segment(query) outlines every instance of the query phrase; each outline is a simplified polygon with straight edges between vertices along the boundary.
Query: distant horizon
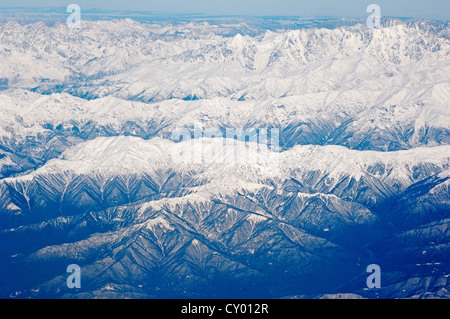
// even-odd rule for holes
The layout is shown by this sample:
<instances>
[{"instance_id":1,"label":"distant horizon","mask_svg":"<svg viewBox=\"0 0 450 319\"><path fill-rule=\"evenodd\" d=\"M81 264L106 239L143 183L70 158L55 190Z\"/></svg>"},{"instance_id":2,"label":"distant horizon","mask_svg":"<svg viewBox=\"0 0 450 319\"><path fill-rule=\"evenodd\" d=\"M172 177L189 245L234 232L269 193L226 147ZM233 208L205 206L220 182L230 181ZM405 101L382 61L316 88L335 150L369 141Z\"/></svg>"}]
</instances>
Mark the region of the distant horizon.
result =
<instances>
[{"instance_id":1,"label":"distant horizon","mask_svg":"<svg viewBox=\"0 0 450 319\"><path fill-rule=\"evenodd\" d=\"M151 1L129 0L125 3L113 0L108 1L104 0L90 1L85 0L69 1L62 6L60 1L48 0L42 0L38 3L30 0L17 0L13 5L8 1L0 0L0 14L29 13L44 14L66 14L66 8L70 3L79 4L82 14L101 14L106 16L114 13L124 16L161 16L168 17L181 16L185 17L192 16L209 18L214 17L252 17L256 18L273 17L288 17L293 18L318 19L327 18L360 19L368 17L367 6L373 3L378 4L381 9L381 16L388 18L411 19L423 19L441 21L449 21L450 13L450 0L432 0L428 1L416 0L399 0L394 2L385 0L318 0L313 3L301 0L279 0L275 2L271 0L238 0L218 1L196 0L191 1L177 0L157 0Z\"/></svg>"},{"instance_id":2,"label":"distant horizon","mask_svg":"<svg viewBox=\"0 0 450 319\"><path fill-rule=\"evenodd\" d=\"M216 14L194 13L177 13L173 12L164 13L149 11L121 10L107 10L96 8L86 9L81 11L81 15L86 17L89 20L117 19L149 18L150 22L154 18L159 20L172 19L178 19L182 20L191 19L204 19L208 20L221 19L244 19L246 18L256 20L284 20L288 21L299 20L312 21L310 20L359 21L365 20L368 16L343 17L339 16L308 16L286 15L261 15L239 14ZM54 17L64 17L64 19L70 14L66 12L66 7L33 7L0 7L0 18L18 18L21 14L28 18L45 16ZM426 20L440 22L449 22L449 20L426 18L421 18L409 16L382 16L382 19L415 20Z\"/></svg>"},{"instance_id":3,"label":"distant horizon","mask_svg":"<svg viewBox=\"0 0 450 319\"><path fill-rule=\"evenodd\" d=\"M328 16L275 16L229 15L211 15L196 13L189 14L181 13L169 13L165 14L143 11L107 10L92 9L90 10L81 11L81 20L94 22L99 21L108 21L129 19L138 23L165 24L207 23L211 25L244 24L254 27L248 30L250 33L263 30L268 30L299 29L316 27L323 28L334 28L342 26L350 26L360 24L365 24L367 17L350 17ZM52 11L48 8L41 11L28 12L26 8L22 8L26 11L15 11L5 12L9 9L0 8L0 24L10 21L14 21L27 24L41 22L45 24L51 25L60 23L65 24L70 13L63 11ZM397 21L427 21L431 23L442 24L448 23L448 21L441 20L409 17L392 17L384 16L381 21L399 20Z\"/></svg>"}]
</instances>

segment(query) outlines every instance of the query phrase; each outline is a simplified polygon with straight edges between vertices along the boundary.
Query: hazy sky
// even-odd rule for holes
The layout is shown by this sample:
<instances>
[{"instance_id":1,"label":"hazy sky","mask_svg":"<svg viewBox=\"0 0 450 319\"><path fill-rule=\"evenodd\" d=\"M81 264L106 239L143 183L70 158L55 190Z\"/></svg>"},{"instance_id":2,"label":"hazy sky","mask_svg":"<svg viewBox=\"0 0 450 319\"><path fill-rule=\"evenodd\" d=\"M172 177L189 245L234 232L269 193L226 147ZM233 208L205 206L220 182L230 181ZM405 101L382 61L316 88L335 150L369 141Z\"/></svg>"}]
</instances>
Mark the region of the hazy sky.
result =
<instances>
[{"instance_id":1,"label":"hazy sky","mask_svg":"<svg viewBox=\"0 0 450 319\"><path fill-rule=\"evenodd\" d=\"M80 5L82 11L96 8L107 10L151 11L155 13L181 13L185 14L198 13L209 15L284 15L306 17L322 17L326 16L341 17L365 17L369 15L366 11L368 5L373 3L381 6L381 16L424 18L449 20L450 12L450 0L326 0L224 0L220 1L214 0L128 0L124 1L114 0L71 0L67 1L47 0L0 0L0 8L11 7L65 7L72 3Z\"/></svg>"}]
</instances>

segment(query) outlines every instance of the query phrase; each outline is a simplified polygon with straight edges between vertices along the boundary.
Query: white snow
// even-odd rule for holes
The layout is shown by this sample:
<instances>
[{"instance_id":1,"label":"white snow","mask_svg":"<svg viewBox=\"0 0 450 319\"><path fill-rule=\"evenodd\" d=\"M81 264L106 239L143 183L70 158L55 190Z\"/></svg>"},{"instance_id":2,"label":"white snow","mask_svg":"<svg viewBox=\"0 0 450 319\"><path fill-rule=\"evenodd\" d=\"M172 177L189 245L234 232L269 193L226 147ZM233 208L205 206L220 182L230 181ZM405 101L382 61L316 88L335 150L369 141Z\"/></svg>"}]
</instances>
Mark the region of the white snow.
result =
<instances>
[{"instance_id":1,"label":"white snow","mask_svg":"<svg viewBox=\"0 0 450 319\"><path fill-rule=\"evenodd\" d=\"M267 220L267 218L263 216L255 214L250 214L247 218L247 220L254 222L262 222Z\"/></svg>"},{"instance_id":2,"label":"white snow","mask_svg":"<svg viewBox=\"0 0 450 319\"><path fill-rule=\"evenodd\" d=\"M154 230L156 226L158 226L168 230L174 230L174 229L169 223L167 220L161 217L157 217L157 218L149 220L145 222L145 226L147 229Z\"/></svg>"},{"instance_id":3,"label":"white snow","mask_svg":"<svg viewBox=\"0 0 450 319\"><path fill-rule=\"evenodd\" d=\"M185 201L201 203L207 202L212 195L224 195L243 190L251 192L266 186L265 179L270 178L284 179L301 176L313 171L328 175L328 186L331 187L343 177L351 177L358 179L364 176L370 177L369 167L379 164L386 168L385 174L375 176L389 184L400 183L406 187L413 183L414 165L428 164L436 166L443 170L450 164L450 146L426 147L394 152L356 151L340 146L296 146L289 150L279 153L251 148L245 148L245 143L224 139L202 139L177 143L159 138L147 140L136 137L119 136L117 137L100 137L88 142L81 143L69 149L58 158L51 160L41 167L26 175L4 179L8 184L13 185L20 191L26 193L26 187L35 177L56 174L67 174L74 176L88 174L106 181L116 176L126 177L132 174L140 175L147 174L162 182L173 172L182 177L195 176L198 181L204 181L203 184L190 189L194 192L182 198L166 198L144 204L139 212L145 212L148 208L157 209L165 205L176 205ZM209 160L200 162L178 161L172 157L174 152L186 147L187 144L209 155ZM214 157L210 151L214 143L225 149L231 145L244 148L248 154L247 158L231 157L224 161L220 155ZM313 194L298 193L300 197L322 196L331 198L335 195Z\"/></svg>"}]
</instances>

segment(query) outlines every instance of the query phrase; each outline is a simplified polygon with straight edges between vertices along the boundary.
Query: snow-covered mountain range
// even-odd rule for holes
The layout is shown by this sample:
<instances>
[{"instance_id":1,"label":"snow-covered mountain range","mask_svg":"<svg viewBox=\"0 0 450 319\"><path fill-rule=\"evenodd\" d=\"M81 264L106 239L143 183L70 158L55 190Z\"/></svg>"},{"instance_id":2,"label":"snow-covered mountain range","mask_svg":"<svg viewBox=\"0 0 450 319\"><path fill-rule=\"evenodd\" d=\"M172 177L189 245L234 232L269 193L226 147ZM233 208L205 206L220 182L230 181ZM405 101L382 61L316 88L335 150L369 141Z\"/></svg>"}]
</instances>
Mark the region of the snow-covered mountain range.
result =
<instances>
[{"instance_id":1,"label":"snow-covered mountain range","mask_svg":"<svg viewBox=\"0 0 450 319\"><path fill-rule=\"evenodd\" d=\"M249 32L247 24L181 23L150 24L127 19L106 21L83 21L81 29L69 29L65 24L23 23L11 21L0 24L0 243L0 271L8 275L0 279L0 297L110 297L114 298L185 297L332 297L339 293L372 298L450 297L449 269L450 181L450 31L446 22L386 20L382 28L372 30L361 24L329 28L317 27ZM278 147L223 135L229 129L259 132L276 128ZM67 288L65 267L73 262L81 266L83 287L77 290ZM383 271L383 288L367 290L366 266L378 263ZM172 136L181 128L191 139L179 141ZM205 136L211 128L223 136ZM187 148L192 157L185 158Z\"/></svg>"}]
</instances>

